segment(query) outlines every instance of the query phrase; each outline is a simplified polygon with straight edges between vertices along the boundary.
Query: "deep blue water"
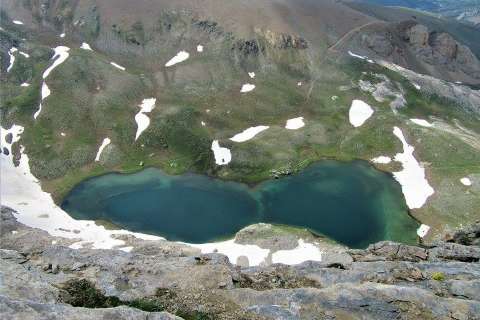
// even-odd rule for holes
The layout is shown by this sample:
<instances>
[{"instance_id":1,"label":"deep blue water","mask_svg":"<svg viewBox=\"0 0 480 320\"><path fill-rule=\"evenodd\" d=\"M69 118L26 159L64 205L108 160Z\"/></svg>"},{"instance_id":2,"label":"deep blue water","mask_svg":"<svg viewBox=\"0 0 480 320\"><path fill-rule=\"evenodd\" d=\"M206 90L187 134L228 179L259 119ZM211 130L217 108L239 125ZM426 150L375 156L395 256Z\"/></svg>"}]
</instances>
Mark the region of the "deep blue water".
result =
<instances>
[{"instance_id":1,"label":"deep blue water","mask_svg":"<svg viewBox=\"0 0 480 320\"><path fill-rule=\"evenodd\" d=\"M172 240L200 243L231 236L245 226L260 222L306 227L315 233L322 234L351 247L359 248L380 240L391 240L414 243L418 223L410 217L399 185L389 175L379 171L364 162L343 163L332 161L323 161L310 167L295 175L265 182L252 189L241 183L227 182L200 175L188 174L177 176L169 176L156 169L150 168L134 174L110 174L86 180L74 188L64 201L61 207L77 219L106 220L129 230L160 235Z\"/></svg>"}]
</instances>

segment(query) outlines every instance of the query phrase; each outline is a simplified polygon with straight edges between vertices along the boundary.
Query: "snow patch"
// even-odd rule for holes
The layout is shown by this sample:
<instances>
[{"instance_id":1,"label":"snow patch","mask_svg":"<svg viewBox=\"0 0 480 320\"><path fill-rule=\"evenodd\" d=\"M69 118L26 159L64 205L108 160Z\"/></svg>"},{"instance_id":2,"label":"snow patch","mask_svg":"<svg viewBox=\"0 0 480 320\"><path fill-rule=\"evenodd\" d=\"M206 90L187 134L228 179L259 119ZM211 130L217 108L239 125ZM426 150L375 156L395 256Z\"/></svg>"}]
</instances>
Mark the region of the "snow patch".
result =
<instances>
[{"instance_id":1,"label":"snow patch","mask_svg":"<svg viewBox=\"0 0 480 320\"><path fill-rule=\"evenodd\" d=\"M13 46L8 52L9 58L10 58L9 62L9 66L7 68L7 73L10 72L13 66L15 61L15 58L14 53L19 50Z\"/></svg>"},{"instance_id":2,"label":"snow patch","mask_svg":"<svg viewBox=\"0 0 480 320\"><path fill-rule=\"evenodd\" d=\"M100 158L103 151L105 147L111 143L111 140L107 137L108 138L104 138L104 140L102 142L101 146L100 146L96 155L95 162L101 161L100 160Z\"/></svg>"},{"instance_id":3,"label":"snow patch","mask_svg":"<svg viewBox=\"0 0 480 320\"><path fill-rule=\"evenodd\" d=\"M374 163L383 164L387 164L391 162L393 160L390 157L386 156L380 156L370 160Z\"/></svg>"},{"instance_id":4,"label":"snow patch","mask_svg":"<svg viewBox=\"0 0 480 320\"><path fill-rule=\"evenodd\" d=\"M22 51L19 51L20 54L26 58L29 58L30 56L30 55Z\"/></svg>"},{"instance_id":5,"label":"snow patch","mask_svg":"<svg viewBox=\"0 0 480 320\"><path fill-rule=\"evenodd\" d=\"M59 35L60 38L64 38L66 35L67 34L63 33Z\"/></svg>"},{"instance_id":6,"label":"snow patch","mask_svg":"<svg viewBox=\"0 0 480 320\"><path fill-rule=\"evenodd\" d=\"M43 79L46 79L49 75L54 69L65 61L68 57L70 48L68 47L63 46L59 46L53 49L55 53L53 57L51 58L55 60L53 64L48 68L47 68L43 74Z\"/></svg>"},{"instance_id":7,"label":"snow patch","mask_svg":"<svg viewBox=\"0 0 480 320\"><path fill-rule=\"evenodd\" d=\"M399 153L395 155L394 160L402 163L403 169L402 171L393 173L395 179L399 182L402 187L402 191L406 200L407 205L411 209L421 208L430 196L434 194L434 189L429 184L425 176L425 170L413 156L414 147L408 144L401 129L397 127L394 127L393 132L396 137L402 142L403 148L403 153Z\"/></svg>"},{"instance_id":8,"label":"snow patch","mask_svg":"<svg viewBox=\"0 0 480 320\"><path fill-rule=\"evenodd\" d=\"M243 256L247 257L249 262L249 266L257 266L261 264L268 256L271 250L261 248L256 245L251 245L237 244L234 239L226 241L214 243L198 244L188 244L191 246L200 249L203 254L217 252L226 255L232 264L236 264L239 257Z\"/></svg>"},{"instance_id":9,"label":"snow patch","mask_svg":"<svg viewBox=\"0 0 480 320\"><path fill-rule=\"evenodd\" d=\"M296 265L302 263L306 261L322 261L322 253L317 246L311 243L307 243L300 239L298 241L298 245L296 248L289 250L281 250L277 251L272 254L272 263L280 263L288 265Z\"/></svg>"},{"instance_id":10,"label":"snow patch","mask_svg":"<svg viewBox=\"0 0 480 320\"><path fill-rule=\"evenodd\" d=\"M93 51L89 44L84 42L83 42L81 46L79 47L82 49L86 50Z\"/></svg>"},{"instance_id":11,"label":"snow patch","mask_svg":"<svg viewBox=\"0 0 480 320\"><path fill-rule=\"evenodd\" d=\"M21 84L21 87L28 87L31 85L29 83L25 82Z\"/></svg>"},{"instance_id":12,"label":"snow patch","mask_svg":"<svg viewBox=\"0 0 480 320\"><path fill-rule=\"evenodd\" d=\"M21 21L17 20L13 20L12 22L17 25L22 25L25 24Z\"/></svg>"},{"instance_id":13,"label":"snow patch","mask_svg":"<svg viewBox=\"0 0 480 320\"><path fill-rule=\"evenodd\" d=\"M150 124L150 118L144 113L149 113L155 108L156 98L147 98L149 99L144 99L140 105L139 104L140 110L137 114L136 113L135 120L137 124L137 130L135 138L135 142L143 132L147 129Z\"/></svg>"},{"instance_id":14,"label":"snow patch","mask_svg":"<svg viewBox=\"0 0 480 320\"><path fill-rule=\"evenodd\" d=\"M251 127L247 129L242 132L237 134L231 138L230 139L231 141L238 142L238 143L247 141L253 138L258 134L263 131L267 130L270 126L258 126L254 127Z\"/></svg>"},{"instance_id":15,"label":"snow patch","mask_svg":"<svg viewBox=\"0 0 480 320\"><path fill-rule=\"evenodd\" d=\"M248 72L249 77L253 79L254 77L255 79L255 74L256 76L255 72Z\"/></svg>"},{"instance_id":16,"label":"snow patch","mask_svg":"<svg viewBox=\"0 0 480 320\"><path fill-rule=\"evenodd\" d=\"M111 65L123 71L127 70L126 69L126 68L114 62L110 62Z\"/></svg>"},{"instance_id":17,"label":"snow patch","mask_svg":"<svg viewBox=\"0 0 480 320\"><path fill-rule=\"evenodd\" d=\"M232 159L231 152L228 148L220 147L218 140L214 140L212 143L211 148L214 154L216 164L219 165L227 165L231 160Z\"/></svg>"},{"instance_id":18,"label":"snow patch","mask_svg":"<svg viewBox=\"0 0 480 320\"><path fill-rule=\"evenodd\" d=\"M165 65L165 67L169 67L182 62L188 59L190 55L188 52L184 51L179 51L176 56L170 59Z\"/></svg>"},{"instance_id":19,"label":"snow patch","mask_svg":"<svg viewBox=\"0 0 480 320\"><path fill-rule=\"evenodd\" d=\"M302 82L297 82L297 86L302 86Z\"/></svg>"},{"instance_id":20,"label":"snow patch","mask_svg":"<svg viewBox=\"0 0 480 320\"><path fill-rule=\"evenodd\" d=\"M242 93L246 93L251 91L255 89L255 85L248 83L243 85L240 91Z\"/></svg>"},{"instance_id":21,"label":"snow patch","mask_svg":"<svg viewBox=\"0 0 480 320\"><path fill-rule=\"evenodd\" d=\"M433 124L432 124L425 120L421 119L411 119L409 120L416 124L420 126L427 127L433 127Z\"/></svg>"},{"instance_id":22,"label":"snow patch","mask_svg":"<svg viewBox=\"0 0 480 320\"><path fill-rule=\"evenodd\" d=\"M203 52L204 48L202 45L197 45L197 52L201 52L199 53Z\"/></svg>"},{"instance_id":23,"label":"snow patch","mask_svg":"<svg viewBox=\"0 0 480 320\"><path fill-rule=\"evenodd\" d=\"M374 111L371 107L371 106L364 102L360 100L353 100L352 103L349 113L349 120L351 124L355 127L359 127L361 126L373 115Z\"/></svg>"},{"instance_id":24,"label":"snow patch","mask_svg":"<svg viewBox=\"0 0 480 320\"><path fill-rule=\"evenodd\" d=\"M288 119L286 123L285 128L291 130L296 130L301 128L305 126L304 119L303 117L296 117L298 118Z\"/></svg>"},{"instance_id":25,"label":"snow patch","mask_svg":"<svg viewBox=\"0 0 480 320\"><path fill-rule=\"evenodd\" d=\"M463 185L467 186L471 186L472 184L471 180L467 177L463 177L465 178L461 178L460 181Z\"/></svg>"},{"instance_id":26,"label":"snow patch","mask_svg":"<svg viewBox=\"0 0 480 320\"><path fill-rule=\"evenodd\" d=\"M44 81L42 85L41 92L41 102L40 102L38 110L36 111L34 115L34 119L36 119L39 115L42 110L42 104L45 98L46 99L49 95L50 97L51 92L45 81Z\"/></svg>"},{"instance_id":27,"label":"snow patch","mask_svg":"<svg viewBox=\"0 0 480 320\"><path fill-rule=\"evenodd\" d=\"M420 224L422 225L417 229L417 234L420 238L424 238L426 236L430 229L430 226L424 224Z\"/></svg>"}]
</instances>

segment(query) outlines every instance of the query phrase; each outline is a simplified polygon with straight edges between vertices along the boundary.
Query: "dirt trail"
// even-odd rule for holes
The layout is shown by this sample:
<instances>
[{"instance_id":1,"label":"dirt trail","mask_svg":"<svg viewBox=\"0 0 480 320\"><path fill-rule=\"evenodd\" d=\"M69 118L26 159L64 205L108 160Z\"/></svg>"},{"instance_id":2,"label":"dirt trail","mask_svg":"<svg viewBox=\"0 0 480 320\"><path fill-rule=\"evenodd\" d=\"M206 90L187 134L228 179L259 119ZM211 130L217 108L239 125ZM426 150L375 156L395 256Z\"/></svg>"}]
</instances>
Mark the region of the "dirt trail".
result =
<instances>
[{"instance_id":1,"label":"dirt trail","mask_svg":"<svg viewBox=\"0 0 480 320\"><path fill-rule=\"evenodd\" d=\"M360 32L364 29L369 27L373 25L385 25L386 23L382 21L374 21L370 22L350 30L350 31L345 34L339 39L338 39L336 43L329 47L328 50L329 53L336 52L338 49L340 47L348 40L352 38L352 37Z\"/></svg>"}]
</instances>

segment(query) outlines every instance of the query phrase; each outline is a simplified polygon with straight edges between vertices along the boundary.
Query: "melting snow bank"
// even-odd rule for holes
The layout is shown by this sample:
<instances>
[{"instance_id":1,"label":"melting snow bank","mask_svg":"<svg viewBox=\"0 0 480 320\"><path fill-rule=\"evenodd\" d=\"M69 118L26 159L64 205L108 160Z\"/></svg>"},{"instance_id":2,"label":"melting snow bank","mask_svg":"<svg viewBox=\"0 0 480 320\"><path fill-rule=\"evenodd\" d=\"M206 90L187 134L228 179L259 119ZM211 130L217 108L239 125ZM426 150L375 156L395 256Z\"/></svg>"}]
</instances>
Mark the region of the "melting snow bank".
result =
<instances>
[{"instance_id":1,"label":"melting snow bank","mask_svg":"<svg viewBox=\"0 0 480 320\"><path fill-rule=\"evenodd\" d=\"M39 115L42 110L42 104L45 98L46 99L51 93L51 92L45 81L44 81L42 85L41 94L41 101L39 105L39 109L35 112L34 117L35 120Z\"/></svg>"},{"instance_id":2,"label":"melting snow bank","mask_svg":"<svg viewBox=\"0 0 480 320\"><path fill-rule=\"evenodd\" d=\"M282 263L288 265L296 265L302 263L306 261L321 261L322 256L322 252L314 244L310 243L306 243L301 239L299 239L297 247L291 250L282 250L272 253L272 263Z\"/></svg>"},{"instance_id":3,"label":"melting snow bank","mask_svg":"<svg viewBox=\"0 0 480 320\"><path fill-rule=\"evenodd\" d=\"M360 100L353 100L352 103L349 113L349 120L351 124L355 127L359 127L363 125L373 114L374 112L372 108L366 103Z\"/></svg>"},{"instance_id":4,"label":"melting snow bank","mask_svg":"<svg viewBox=\"0 0 480 320\"><path fill-rule=\"evenodd\" d=\"M210 253L217 252L226 255L232 264L240 264L239 257L247 257L249 266L257 266L263 263L266 263L270 253L270 249L264 249L256 245L238 244L232 239L224 242L200 244L187 244L200 249L202 253ZM322 252L314 244L305 242L299 238L297 247L291 250L281 250L274 252L271 256L272 263L282 263L288 265L294 265L302 263L306 261L321 261Z\"/></svg>"},{"instance_id":5,"label":"melting snow bank","mask_svg":"<svg viewBox=\"0 0 480 320\"><path fill-rule=\"evenodd\" d=\"M234 239L226 241L217 243L195 244L187 244L193 247L200 249L202 253L210 253L217 252L223 254L227 256L231 263L238 264L238 258L243 256L248 258L249 266L257 266L261 264L268 256L271 250L267 249L263 249L256 245L252 245L236 244Z\"/></svg>"},{"instance_id":6,"label":"melting snow bank","mask_svg":"<svg viewBox=\"0 0 480 320\"><path fill-rule=\"evenodd\" d=\"M424 127L433 127L433 124L432 124L425 120L421 119L411 119L409 120L416 124Z\"/></svg>"},{"instance_id":7,"label":"melting snow bank","mask_svg":"<svg viewBox=\"0 0 480 320\"><path fill-rule=\"evenodd\" d=\"M465 178L461 178L460 181L463 185L467 186L471 186L472 184L471 180L467 177L463 177Z\"/></svg>"},{"instance_id":8,"label":"melting snow bank","mask_svg":"<svg viewBox=\"0 0 480 320\"><path fill-rule=\"evenodd\" d=\"M242 87L240 91L242 93L246 93L251 91L255 89L255 85L247 83L247 84L242 85Z\"/></svg>"},{"instance_id":9,"label":"melting snow bank","mask_svg":"<svg viewBox=\"0 0 480 320\"><path fill-rule=\"evenodd\" d=\"M408 206L410 209L421 208L429 197L434 194L434 189L429 184L425 176L425 169L420 166L420 165L413 155L414 147L408 144L400 128L394 127L393 134L402 142L403 148L403 153L396 154L394 160L403 164L403 170L399 172L394 172L393 174L395 178L400 184Z\"/></svg>"},{"instance_id":10,"label":"melting snow bank","mask_svg":"<svg viewBox=\"0 0 480 320\"><path fill-rule=\"evenodd\" d=\"M377 157L370 160L374 163L381 164L387 164L391 162L393 160L389 157L387 156L381 156Z\"/></svg>"},{"instance_id":11,"label":"melting snow bank","mask_svg":"<svg viewBox=\"0 0 480 320\"><path fill-rule=\"evenodd\" d=\"M247 141L251 139L261 132L266 130L270 127L268 126L258 126L254 127L251 127L238 134L237 133L234 137L230 138L231 141L238 142L243 142Z\"/></svg>"},{"instance_id":12,"label":"melting snow bank","mask_svg":"<svg viewBox=\"0 0 480 320\"><path fill-rule=\"evenodd\" d=\"M85 245L90 245L95 249L108 249L124 245L125 241L112 238L112 235L123 235L128 234L144 240L160 240L160 237L130 232L125 230L107 230L102 226L96 225L94 221L80 220L73 219L65 212L55 205L50 195L42 190L38 180L30 173L28 156L23 153L23 147L21 147L21 156L18 167L14 167L12 153L0 155L2 184L0 191L0 196L3 205L10 207L19 213L14 216L19 222L27 226L43 230L54 236L81 240L70 247L79 249ZM18 141L24 127L14 125L8 130L1 129L1 145L11 151L12 144ZM5 137L10 132L13 136L12 143L7 143Z\"/></svg>"},{"instance_id":13,"label":"melting snow bank","mask_svg":"<svg viewBox=\"0 0 480 320\"><path fill-rule=\"evenodd\" d=\"M285 127L287 129L292 130L296 130L301 128L305 126L304 119L303 117L298 117L296 118L295 118L287 120Z\"/></svg>"},{"instance_id":14,"label":"melting snow bank","mask_svg":"<svg viewBox=\"0 0 480 320\"><path fill-rule=\"evenodd\" d=\"M126 68L122 66L117 64L114 62L110 62L111 65L123 71L127 70L126 69Z\"/></svg>"},{"instance_id":15,"label":"melting snow bank","mask_svg":"<svg viewBox=\"0 0 480 320\"><path fill-rule=\"evenodd\" d=\"M363 60L365 60L369 62L369 63L373 63L375 62L371 59L368 59L368 57L359 55L354 53L350 51L348 51L348 54L353 57L356 58Z\"/></svg>"},{"instance_id":16,"label":"melting snow bank","mask_svg":"<svg viewBox=\"0 0 480 320\"><path fill-rule=\"evenodd\" d=\"M111 143L111 140L107 137L106 139L105 137L102 143L97 152L95 160L96 162L100 161L100 158L103 151L105 147Z\"/></svg>"},{"instance_id":17,"label":"melting snow bank","mask_svg":"<svg viewBox=\"0 0 480 320\"><path fill-rule=\"evenodd\" d=\"M182 62L188 59L190 55L188 52L184 51L179 51L176 56L170 59L165 65L165 67L169 67ZM197 46L197 50L198 52L198 48ZM203 52L203 48L202 46L202 50ZM199 52L201 52L200 50Z\"/></svg>"},{"instance_id":18,"label":"melting snow bank","mask_svg":"<svg viewBox=\"0 0 480 320\"><path fill-rule=\"evenodd\" d=\"M429 231L430 230L430 226L423 224L417 229L417 234L420 238L424 238Z\"/></svg>"},{"instance_id":19,"label":"melting snow bank","mask_svg":"<svg viewBox=\"0 0 480 320\"><path fill-rule=\"evenodd\" d=\"M135 138L136 141L142 133L147 129L150 123L150 118L144 113L148 113L150 112L155 108L156 98L148 98L150 99L145 99L143 100L141 105L139 105L140 109L140 111L136 114L135 119L135 120L137 124L137 130Z\"/></svg>"},{"instance_id":20,"label":"melting snow bank","mask_svg":"<svg viewBox=\"0 0 480 320\"><path fill-rule=\"evenodd\" d=\"M224 165L228 164L231 160L232 158L230 150L228 148L220 147L218 140L214 140L211 145L211 149L214 153L215 161L217 165Z\"/></svg>"},{"instance_id":21,"label":"melting snow bank","mask_svg":"<svg viewBox=\"0 0 480 320\"><path fill-rule=\"evenodd\" d=\"M7 74L11 70L13 66L15 61L15 57L14 54L18 49L14 47L12 47L8 52L9 58L10 56L9 66L7 68Z\"/></svg>"},{"instance_id":22,"label":"melting snow bank","mask_svg":"<svg viewBox=\"0 0 480 320\"><path fill-rule=\"evenodd\" d=\"M84 42L83 42L81 46L79 47L82 49L86 50L93 51L89 44Z\"/></svg>"},{"instance_id":23,"label":"melting snow bank","mask_svg":"<svg viewBox=\"0 0 480 320\"><path fill-rule=\"evenodd\" d=\"M54 49L55 53L53 57L51 58L55 60L53 64L48 68L47 68L43 74L43 79L46 79L49 75L54 69L65 61L68 57L70 48L63 46L59 46L55 48Z\"/></svg>"}]
</instances>

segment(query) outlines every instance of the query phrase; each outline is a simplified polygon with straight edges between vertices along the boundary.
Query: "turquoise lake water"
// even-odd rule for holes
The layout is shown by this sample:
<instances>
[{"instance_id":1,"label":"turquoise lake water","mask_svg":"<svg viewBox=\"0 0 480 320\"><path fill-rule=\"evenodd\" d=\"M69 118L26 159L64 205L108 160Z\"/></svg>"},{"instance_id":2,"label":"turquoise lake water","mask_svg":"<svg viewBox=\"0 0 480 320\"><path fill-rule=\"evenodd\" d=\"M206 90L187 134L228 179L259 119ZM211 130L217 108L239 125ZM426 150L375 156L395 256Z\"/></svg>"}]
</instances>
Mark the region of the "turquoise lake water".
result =
<instances>
[{"instance_id":1,"label":"turquoise lake water","mask_svg":"<svg viewBox=\"0 0 480 320\"><path fill-rule=\"evenodd\" d=\"M294 175L262 183L253 188L234 182L227 182L201 175L191 174L170 176L157 169L149 168L134 174L109 174L87 180L75 187L63 201L62 208L76 219L105 220L132 231L161 235L169 240L193 243L202 243L231 236L245 226L260 222L305 227L315 233L324 235L353 248L362 248L371 243L382 240L392 240L410 243L415 242L418 223L410 217L400 187L390 175L379 171L362 161L347 163L331 161L322 161Z\"/></svg>"}]
</instances>

